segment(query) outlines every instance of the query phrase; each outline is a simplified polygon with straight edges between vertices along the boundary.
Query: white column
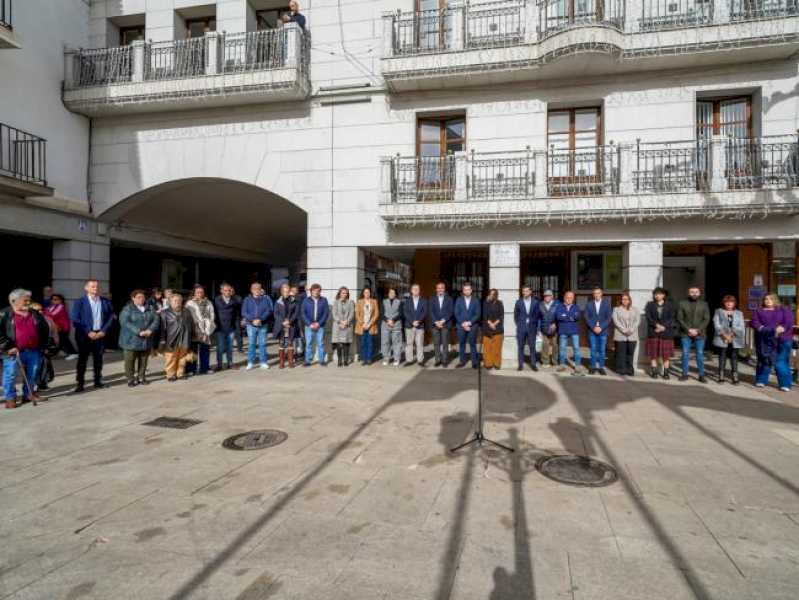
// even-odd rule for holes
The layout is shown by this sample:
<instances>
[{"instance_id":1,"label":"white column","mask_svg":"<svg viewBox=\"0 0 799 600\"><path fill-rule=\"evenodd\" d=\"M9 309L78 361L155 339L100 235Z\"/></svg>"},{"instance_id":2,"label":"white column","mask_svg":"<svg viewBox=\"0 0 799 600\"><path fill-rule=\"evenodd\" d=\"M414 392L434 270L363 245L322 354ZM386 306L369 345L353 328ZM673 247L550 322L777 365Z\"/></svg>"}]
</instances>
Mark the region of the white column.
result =
<instances>
[{"instance_id":1,"label":"white column","mask_svg":"<svg viewBox=\"0 0 799 600\"><path fill-rule=\"evenodd\" d=\"M536 150L534 155L535 173L535 185L534 196L537 198L546 198L548 195L548 173L547 154L545 149L541 150Z\"/></svg>"},{"instance_id":2,"label":"white column","mask_svg":"<svg viewBox=\"0 0 799 600\"><path fill-rule=\"evenodd\" d=\"M450 29L450 48L453 50L462 50L467 42L465 38L466 12L466 5L462 2L452 1L447 6L446 17L449 21Z\"/></svg>"},{"instance_id":3,"label":"white column","mask_svg":"<svg viewBox=\"0 0 799 600\"><path fill-rule=\"evenodd\" d=\"M69 49L64 51L64 89L73 89L78 87L78 79L76 71L76 62L79 55L79 50Z\"/></svg>"},{"instance_id":4,"label":"white column","mask_svg":"<svg viewBox=\"0 0 799 600\"><path fill-rule=\"evenodd\" d=\"M145 51L146 43L142 40L138 40L131 43L132 82L140 82L144 80L145 70Z\"/></svg>"},{"instance_id":5,"label":"white column","mask_svg":"<svg viewBox=\"0 0 799 600\"><path fill-rule=\"evenodd\" d=\"M633 169L634 159L634 146L627 144L619 146L619 193L622 195L632 195L634 192Z\"/></svg>"},{"instance_id":6,"label":"white column","mask_svg":"<svg viewBox=\"0 0 799 600\"><path fill-rule=\"evenodd\" d=\"M645 354L642 348L646 338L646 324L643 315L643 311L647 302L652 299L652 289L663 285L663 243L659 241L648 241L646 242L628 242L624 249L623 266L623 276L625 286L629 291L633 305L642 315L639 331L639 342L636 349L635 364L645 363Z\"/></svg>"},{"instance_id":7,"label":"white column","mask_svg":"<svg viewBox=\"0 0 799 600\"><path fill-rule=\"evenodd\" d=\"M396 12L390 13L384 13L382 18L383 28L383 45L382 58L388 58L394 56L395 46L395 40L396 32L395 27L401 13L398 9Z\"/></svg>"},{"instance_id":8,"label":"white column","mask_svg":"<svg viewBox=\"0 0 799 600\"><path fill-rule=\"evenodd\" d=\"M64 295L69 303L82 295L85 281L91 278L98 279L102 291L108 292L110 282L110 246L107 239L98 238L91 242L70 240L53 242L53 279L52 283L54 290Z\"/></svg>"},{"instance_id":9,"label":"white column","mask_svg":"<svg viewBox=\"0 0 799 600\"><path fill-rule=\"evenodd\" d=\"M713 5L713 22L717 24L725 24L730 22L730 0L714 0ZM745 5L743 0L739 0L735 3L740 11Z\"/></svg>"},{"instance_id":10,"label":"white column","mask_svg":"<svg viewBox=\"0 0 799 600\"><path fill-rule=\"evenodd\" d=\"M205 36L207 56L207 61L205 67L205 75L216 75L218 72L218 68L220 63L221 41L222 37L218 32L214 31L212 32L206 32Z\"/></svg>"},{"instance_id":11,"label":"white column","mask_svg":"<svg viewBox=\"0 0 799 600\"><path fill-rule=\"evenodd\" d=\"M298 67L301 63L301 51L302 45L301 41L302 31L296 23L292 22L284 25L282 29L282 35L286 36L285 40L286 46L286 67Z\"/></svg>"},{"instance_id":12,"label":"white column","mask_svg":"<svg viewBox=\"0 0 799 600\"><path fill-rule=\"evenodd\" d=\"M728 184L726 174L726 149L727 139L720 135L713 135L711 142L711 192L719 192L727 190Z\"/></svg>"},{"instance_id":13,"label":"white column","mask_svg":"<svg viewBox=\"0 0 799 600\"><path fill-rule=\"evenodd\" d=\"M524 25L525 29L524 34L524 39L525 43L533 43L537 42L538 34L537 30L538 26L538 19L539 9L535 0L526 0L524 8Z\"/></svg>"},{"instance_id":14,"label":"white column","mask_svg":"<svg viewBox=\"0 0 799 600\"><path fill-rule=\"evenodd\" d=\"M489 253L489 287L498 289L499 298L503 303L505 310L503 350L502 348L503 368L515 368L517 352L516 346L515 327L513 319L513 309L519 294L520 266L520 245L515 243L490 244Z\"/></svg>"},{"instance_id":15,"label":"white column","mask_svg":"<svg viewBox=\"0 0 799 600\"><path fill-rule=\"evenodd\" d=\"M468 164L466 152L454 152L455 174L455 187L454 200L457 202L466 201L468 198L467 181L468 183Z\"/></svg>"}]
</instances>

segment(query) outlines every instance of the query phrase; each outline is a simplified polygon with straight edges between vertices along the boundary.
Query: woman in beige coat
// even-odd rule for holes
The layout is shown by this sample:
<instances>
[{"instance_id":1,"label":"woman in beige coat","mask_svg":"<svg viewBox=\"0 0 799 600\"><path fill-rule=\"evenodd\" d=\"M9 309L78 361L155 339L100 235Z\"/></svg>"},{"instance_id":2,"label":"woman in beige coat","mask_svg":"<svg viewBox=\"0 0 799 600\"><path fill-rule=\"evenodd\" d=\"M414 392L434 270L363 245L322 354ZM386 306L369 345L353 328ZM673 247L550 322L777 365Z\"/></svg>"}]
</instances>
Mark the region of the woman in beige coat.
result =
<instances>
[{"instance_id":1,"label":"woman in beige coat","mask_svg":"<svg viewBox=\"0 0 799 600\"><path fill-rule=\"evenodd\" d=\"M373 336L378 333L379 310L377 301L373 298L369 288L364 288L362 292L361 296L356 305L356 317L355 334L359 336L360 360L364 366L371 364L372 360Z\"/></svg>"},{"instance_id":2,"label":"woman in beige coat","mask_svg":"<svg viewBox=\"0 0 799 600\"><path fill-rule=\"evenodd\" d=\"M620 298L620 304L613 309L612 316L614 327L613 337L615 346L616 366L617 373L621 375L634 376L633 358L639 337L638 330L640 323L640 313L632 306L630 293L624 292Z\"/></svg>"},{"instance_id":3,"label":"woman in beige coat","mask_svg":"<svg viewBox=\"0 0 799 600\"><path fill-rule=\"evenodd\" d=\"M331 343L337 354L337 364L339 367L349 365L350 349L353 339L353 327L355 319L355 304L350 298L348 287L341 286L332 305L331 312L331 316L333 320L332 329Z\"/></svg>"}]
</instances>

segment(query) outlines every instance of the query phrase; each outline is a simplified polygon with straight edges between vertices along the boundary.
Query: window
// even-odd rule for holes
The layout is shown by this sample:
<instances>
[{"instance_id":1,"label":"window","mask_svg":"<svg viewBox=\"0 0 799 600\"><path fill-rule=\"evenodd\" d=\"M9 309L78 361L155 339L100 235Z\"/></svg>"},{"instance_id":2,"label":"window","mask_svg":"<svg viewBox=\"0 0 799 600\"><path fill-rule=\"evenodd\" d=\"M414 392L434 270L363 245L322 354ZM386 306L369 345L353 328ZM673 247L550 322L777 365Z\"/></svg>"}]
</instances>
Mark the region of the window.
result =
<instances>
[{"instance_id":1,"label":"window","mask_svg":"<svg viewBox=\"0 0 799 600\"><path fill-rule=\"evenodd\" d=\"M131 44L135 41L141 41L145 40L145 25L139 25L135 26L125 27L120 28L120 46L127 46Z\"/></svg>"},{"instance_id":2,"label":"window","mask_svg":"<svg viewBox=\"0 0 799 600\"><path fill-rule=\"evenodd\" d=\"M187 37L194 38L203 37L208 32L216 31L216 20L215 16L206 17L186 20Z\"/></svg>"},{"instance_id":3,"label":"window","mask_svg":"<svg viewBox=\"0 0 799 600\"><path fill-rule=\"evenodd\" d=\"M713 99L703 99L697 101L697 140L709 139L714 135L722 135L726 137L743 138L752 138L752 122L751 97L745 95L744 97Z\"/></svg>"},{"instance_id":4,"label":"window","mask_svg":"<svg viewBox=\"0 0 799 600\"><path fill-rule=\"evenodd\" d=\"M622 256L621 252L615 251L579 251L572 254L573 267L572 271L574 275L573 284L574 291L591 291L596 285L607 291L620 291L623 287L623 279Z\"/></svg>"},{"instance_id":5,"label":"window","mask_svg":"<svg viewBox=\"0 0 799 600\"><path fill-rule=\"evenodd\" d=\"M452 157L454 153L465 150L465 116L451 116L449 117L419 118L417 122L417 187L423 195L432 190L435 194L439 191L451 192L455 186L455 166ZM430 199L447 199L443 198L432 197Z\"/></svg>"},{"instance_id":6,"label":"window","mask_svg":"<svg viewBox=\"0 0 799 600\"><path fill-rule=\"evenodd\" d=\"M548 144L558 150L574 150L578 148L593 147L601 145L601 108L596 107L579 108L550 111L548 115Z\"/></svg>"},{"instance_id":7,"label":"window","mask_svg":"<svg viewBox=\"0 0 799 600\"><path fill-rule=\"evenodd\" d=\"M614 157L607 157L602 150L601 107L578 108L551 110L548 115L548 173L551 195L583 195L601 193L606 168L611 168Z\"/></svg>"},{"instance_id":8,"label":"window","mask_svg":"<svg viewBox=\"0 0 799 600\"><path fill-rule=\"evenodd\" d=\"M288 6L284 6L286 7L256 11L257 31L277 29L280 25L280 19L283 14L290 12Z\"/></svg>"}]
</instances>

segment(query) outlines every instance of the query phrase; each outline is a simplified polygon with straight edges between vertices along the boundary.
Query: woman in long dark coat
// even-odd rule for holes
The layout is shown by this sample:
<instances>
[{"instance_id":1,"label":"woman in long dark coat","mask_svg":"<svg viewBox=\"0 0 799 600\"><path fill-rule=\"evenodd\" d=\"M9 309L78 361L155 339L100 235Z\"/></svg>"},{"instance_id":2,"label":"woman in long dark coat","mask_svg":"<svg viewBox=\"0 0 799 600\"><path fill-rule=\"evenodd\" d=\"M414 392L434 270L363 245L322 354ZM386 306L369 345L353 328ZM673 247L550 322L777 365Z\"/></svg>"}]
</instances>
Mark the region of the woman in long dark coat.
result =
<instances>
[{"instance_id":1,"label":"woman in long dark coat","mask_svg":"<svg viewBox=\"0 0 799 600\"><path fill-rule=\"evenodd\" d=\"M279 352L279 368L284 368L287 360L290 369L294 367L294 342L298 334L298 327L299 305L297 299L289 294L291 287L287 284L282 284L280 290L280 296L274 307L274 315L273 335L278 342Z\"/></svg>"}]
</instances>

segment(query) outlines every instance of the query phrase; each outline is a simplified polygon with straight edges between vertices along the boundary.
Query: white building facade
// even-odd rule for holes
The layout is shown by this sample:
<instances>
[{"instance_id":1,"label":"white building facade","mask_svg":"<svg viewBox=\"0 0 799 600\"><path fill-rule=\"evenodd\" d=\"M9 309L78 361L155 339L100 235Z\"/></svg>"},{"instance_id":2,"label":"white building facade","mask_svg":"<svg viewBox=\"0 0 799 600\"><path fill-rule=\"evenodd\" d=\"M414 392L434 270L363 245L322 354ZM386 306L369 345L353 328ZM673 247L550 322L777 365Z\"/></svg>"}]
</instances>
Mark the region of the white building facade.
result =
<instances>
[{"instance_id":1,"label":"white building facade","mask_svg":"<svg viewBox=\"0 0 799 600\"><path fill-rule=\"evenodd\" d=\"M615 295L628 288L640 308L659 284L681 297L689 283L703 286L711 303L732 292L747 309L769 288L796 303L796 249L799 238L799 62L799 10L794 0L471 0L306 0L301 9L307 24L279 23L288 3L281 0L70 0L64 14L16 0L12 38L21 48L0 49L0 77L18 92L0 97L0 122L26 129L46 129L49 198L30 190L6 193L1 229L53 238L53 279L57 288L91 274L113 283L127 274L114 268L115 247L127 266L134 248L271 266L272 272L320 283L328 296L343 284L353 290L419 281L427 295L440 277L454 288L471 279L481 293L497 287L509 314L521 285L575 291L583 301L597 283ZM65 32L56 72L52 56L32 55L50 29ZM70 236L48 229L50 220L79 225ZM43 216L31 227L17 225L23 211ZM516 355L512 327L507 327L506 356ZM32 60L47 60L48 69L21 69Z\"/></svg>"}]
</instances>

